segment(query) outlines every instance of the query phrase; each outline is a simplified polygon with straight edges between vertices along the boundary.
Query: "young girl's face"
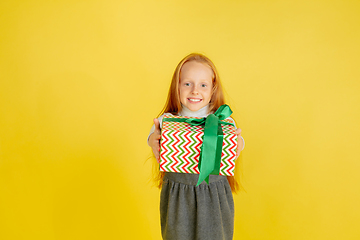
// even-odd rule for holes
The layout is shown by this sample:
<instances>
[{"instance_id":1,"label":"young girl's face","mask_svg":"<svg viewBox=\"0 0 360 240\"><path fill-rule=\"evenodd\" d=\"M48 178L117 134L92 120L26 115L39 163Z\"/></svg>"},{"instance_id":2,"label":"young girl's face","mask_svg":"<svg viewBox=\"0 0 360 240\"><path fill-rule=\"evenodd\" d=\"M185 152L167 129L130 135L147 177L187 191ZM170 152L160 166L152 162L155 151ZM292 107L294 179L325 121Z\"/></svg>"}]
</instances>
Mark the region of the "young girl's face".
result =
<instances>
[{"instance_id":1,"label":"young girl's face","mask_svg":"<svg viewBox=\"0 0 360 240\"><path fill-rule=\"evenodd\" d=\"M211 94L213 85L212 83L213 73L210 67L202 63L194 61L190 61L185 63L181 68L179 88L180 94L180 100L182 104L192 111L196 111L209 104L211 98Z\"/></svg>"}]
</instances>

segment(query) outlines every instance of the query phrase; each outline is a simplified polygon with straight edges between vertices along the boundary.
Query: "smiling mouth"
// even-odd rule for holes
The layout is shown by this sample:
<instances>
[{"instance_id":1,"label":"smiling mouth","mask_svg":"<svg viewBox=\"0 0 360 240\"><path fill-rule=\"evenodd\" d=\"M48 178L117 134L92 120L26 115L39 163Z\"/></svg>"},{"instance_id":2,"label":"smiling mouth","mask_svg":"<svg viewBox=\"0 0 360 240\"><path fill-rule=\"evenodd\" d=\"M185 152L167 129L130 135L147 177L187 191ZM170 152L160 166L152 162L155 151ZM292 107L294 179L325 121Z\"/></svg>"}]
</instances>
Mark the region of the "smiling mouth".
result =
<instances>
[{"instance_id":1,"label":"smiling mouth","mask_svg":"<svg viewBox=\"0 0 360 240\"><path fill-rule=\"evenodd\" d=\"M202 101L202 99L188 98L188 100L192 103L198 103Z\"/></svg>"}]
</instances>

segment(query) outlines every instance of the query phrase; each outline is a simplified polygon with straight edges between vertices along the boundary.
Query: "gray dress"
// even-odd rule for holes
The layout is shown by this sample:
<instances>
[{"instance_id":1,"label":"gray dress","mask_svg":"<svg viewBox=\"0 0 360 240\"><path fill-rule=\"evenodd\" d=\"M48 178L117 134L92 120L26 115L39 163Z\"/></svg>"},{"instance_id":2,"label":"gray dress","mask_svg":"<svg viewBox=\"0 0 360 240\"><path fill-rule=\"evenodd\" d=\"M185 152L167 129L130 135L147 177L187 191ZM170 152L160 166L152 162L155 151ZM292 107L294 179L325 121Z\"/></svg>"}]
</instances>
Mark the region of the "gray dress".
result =
<instances>
[{"instance_id":1,"label":"gray dress","mask_svg":"<svg viewBox=\"0 0 360 240\"><path fill-rule=\"evenodd\" d=\"M231 189L226 176L210 175L209 180L209 185L204 181L196 188L199 174L176 173L166 172L163 181L163 185L161 190L160 203L161 233L164 240L229 240L233 239L234 220L234 204ZM199 117L204 117L208 115L208 105L198 111L193 112L183 106L180 116ZM154 125L149 135L155 130ZM159 119L161 125L163 114Z\"/></svg>"},{"instance_id":2,"label":"gray dress","mask_svg":"<svg viewBox=\"0 0 360 240\"><path fill-rule=\"evenodd\" d=\"M166 240L229 240L233 239L234 220L234 205L232 193L226 176L211 175L209 178L209 185L204 181L197 187L198 174L175 173L167 172L165 175L160 198L160 212L162 237Z\"/></svg>"}]
</instances>

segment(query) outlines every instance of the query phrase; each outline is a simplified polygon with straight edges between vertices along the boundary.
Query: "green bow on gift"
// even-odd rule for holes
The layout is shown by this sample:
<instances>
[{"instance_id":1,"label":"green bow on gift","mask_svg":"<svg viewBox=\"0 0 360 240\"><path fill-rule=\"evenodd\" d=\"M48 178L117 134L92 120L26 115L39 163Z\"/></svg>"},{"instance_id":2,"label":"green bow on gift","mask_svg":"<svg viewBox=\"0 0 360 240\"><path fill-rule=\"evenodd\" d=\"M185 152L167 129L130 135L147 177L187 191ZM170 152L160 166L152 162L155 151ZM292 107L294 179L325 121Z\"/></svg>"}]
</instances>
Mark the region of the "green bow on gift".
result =
<instances>
[{"instance_id":1,"label":"green bow on gift","mask_svg":"<svg viewBox=\"0 0 360 240\"><path fill-rule=\"evenodd\" d=\"M209 183L209 174L219 175L221 159L223 140L223 133L221 123L228 124L225 122L219 122L229 117L232 113L232 111L228 105L224 104L225 105L220 106L214 114L211 114L204 118L199 119L195 118L190 118L184 121L192 125L204 125L204 130L203 143L201 148L199 164L198 166L200 174L199 175L198 182L196 186L200 185L201 182L205 180L208 185Z\"/></svg>"}]
</instances>

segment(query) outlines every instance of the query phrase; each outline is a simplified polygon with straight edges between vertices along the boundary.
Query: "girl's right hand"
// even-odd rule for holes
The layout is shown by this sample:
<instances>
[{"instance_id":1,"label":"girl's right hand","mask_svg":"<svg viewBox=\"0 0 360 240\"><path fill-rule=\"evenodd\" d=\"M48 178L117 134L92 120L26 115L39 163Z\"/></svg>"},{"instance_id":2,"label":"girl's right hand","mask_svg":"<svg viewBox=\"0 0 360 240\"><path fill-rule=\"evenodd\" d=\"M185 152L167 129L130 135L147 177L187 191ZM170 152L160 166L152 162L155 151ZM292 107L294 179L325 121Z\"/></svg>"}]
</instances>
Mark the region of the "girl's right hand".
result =
<instances>
[{"instance_id":1,"label":"girl's right hand","mask_svg":"<svg viewBox=\"0 0 360 240\"><path fill-rule=\"evenodd\" d=\"M155 157L156 158L158 163L160 163L160 144L161 132L159 120L156 117L154 120L155 127L155 131L150 135L149 140L149 144L151 147Z\"/></svg>"}]
</instances>

